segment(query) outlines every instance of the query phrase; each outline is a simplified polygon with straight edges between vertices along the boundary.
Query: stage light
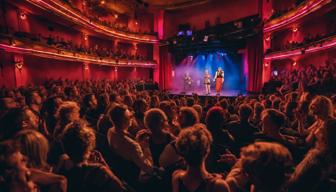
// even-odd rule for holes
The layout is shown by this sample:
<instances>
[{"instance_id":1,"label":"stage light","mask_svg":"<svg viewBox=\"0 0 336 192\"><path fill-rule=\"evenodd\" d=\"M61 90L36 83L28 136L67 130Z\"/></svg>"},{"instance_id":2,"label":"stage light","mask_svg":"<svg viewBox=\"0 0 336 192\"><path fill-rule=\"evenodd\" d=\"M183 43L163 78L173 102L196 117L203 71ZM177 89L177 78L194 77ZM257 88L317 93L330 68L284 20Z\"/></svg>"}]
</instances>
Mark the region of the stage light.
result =
<instances>
[{"instance_id":1,"label":"stage light","mask_svg":"<svg viewBox=\"0 0 336 192\"><path fill-rule=\"evenodd\" d=\"M278 71L276 70L272 72L273 76L278 76Z\"/></svg>"},{"instance_id":2,"label":"stage light","mask_svg":"<svg viewBox=\"0 0 336 192\"><path fill-rule=\"evenodd\" d=\"M118 18L118 14L114 14L114 18L117 19Z\"/></svg>"},{"instance_id":3,"label":"stage light","mask_svg":"<svg viewBox=\"0 0 336 192\"><path fill-rule=\"evenodd\" d=\"M295 60L292 65L295 67L297 64L297 62Z\"/></svg>"},{"instance_id":4,"label":"stage light","mask_svg":"<svg viewBox=\"0 0 336 192\"><path fill-rule=\"evenodd\" d=\"M88 39L88 35L86 34L84 34L84 40L87 41Z\"/></svg>"},{"instance_id":5,"label":"stage light","mask_svg":"<svg viewBox=\"0 0 336 192\"><path fill-rule=\"evenodd\" d=\"M267 62L263 65L266 67L270 66L269 65L269 63Z\"/></svg>"},{"instance_id":6,"label":"stage light","mask_svg":"<svg viewBox=\"0 0 336 192\"><path fill-rule=\"evenodd\" d=\"M90 69L89 68L88 64L84 64L84 69L86 70Z\"/></svg>"},{"instance_id":7,"label":"stage light","mask_svg":"<svg viewBox=\"0 0 336 192\"><path fill-rule=\"evenodd\" d=\"M105 3L105 0L101 0L100 3L102 5L106 4Z\"/></svg>"},{"instance_id":8,"label":"stage light","mask_svg":"<svg viewBox=\"0 0 336 192\"><path fill-rule=\"evenodd\" d=\"M186 33L187 36L192 36L193 33L192 30L187 30Z\"/></svg>"},{"instance_id":9,"label":"stage light","mask_svg":"<svg viewBox=\"0 0 336 192\"><path fill-rule=\"evenodd\" d=\"M20 18L23 20L25 20L27 17L25 13L23 12L20 13Z\"/></svg>"},{"instance_id":10,"label":"stage light","mask_svg":"<svg viewBox=\"0 0 336 192\"><path fill-rule=\"evenodd\" d=\"M117 72L118 70L118 68L116 66L114 71Z\"/></svg>"},{"instance_id":11,"label":"stage light","mask_svg":"<svg viewBox=\"0 0 336 192\"><path fill-rule=\"evenodd\" d=\"M265 40L268 41L272 40L271 39L270 35L269 37L268 35Z\"/></svg>"},{"instance_id":12,"label":"stage light","mask_svg":"<svg viewBox=\"0 0 336 192\"><path fill-rule=\"evenodd\" d=\"M183 36L184 35L184 31L179 31L177 35L178 36Z\"/></svg>"},{"instance_id":13,"label":"stage light","mask_svg":"<svg viewBox=\"0 0 336 192\"><path fill-rule=\"evenodd\" d=\"M292 30L292 32L296 33L298 30L297 26L296 28L295 26Z\"/></svg>"},{"instance_id":14,"label":"stage light","mask_svg":"<svg viewBox=\"0 0 336 192\"><path fill-rule=\"evenodd\" d=\"M209 36L207 35L205 35L203 40L204 42L208 42L208 40Z\"/></svg>"}]
</instances>

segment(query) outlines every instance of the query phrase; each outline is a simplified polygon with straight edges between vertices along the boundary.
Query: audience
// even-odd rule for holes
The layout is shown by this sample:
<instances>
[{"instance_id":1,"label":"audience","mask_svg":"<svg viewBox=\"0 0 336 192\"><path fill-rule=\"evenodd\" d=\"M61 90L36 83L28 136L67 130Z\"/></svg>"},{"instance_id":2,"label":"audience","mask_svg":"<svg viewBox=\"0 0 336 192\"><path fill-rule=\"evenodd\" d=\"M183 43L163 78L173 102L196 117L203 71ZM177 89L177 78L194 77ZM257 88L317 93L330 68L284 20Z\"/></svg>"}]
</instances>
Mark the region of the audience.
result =
<instances>
[{"instance_id":1,"label":"audience","mask_svg":"<svg viewBox=\"0 0 336 192\"><path fill-rule=\"evenodd\" d=\"M285 74L276 78L284 83L275 93L224 98L174 96L159 90L138 90L136 81L93 81L49 80L42 85L33 85L12 89L2 88L0 94L0 191L160 191L268 191L336 191L334 146L335 128L335 93L333 89L327 89L326 85L332 86L330 78L335 68L326 66L314 71L313 67L287 73L289 80L285 81Z\"/></svg>"},{"instance_id":2,"label":"audience","mask_svg":"<svg viewBox=\"0 0 336 192\"><path fill-rule=\"evenodd\" d=\"M201 124L197 124L192 127L182 130L177 139L176 143L178 152L179 152L185 161L187 165L187 170L178 170L173 173L172 182L173 188L173 192L200 191L225 192L230 190L226 182L219 177L210 173L206 170L205 161L210 151L210 147L212 142L212 138L211 133L207 130L205 125Z\"/></svg>"}]
</instances>

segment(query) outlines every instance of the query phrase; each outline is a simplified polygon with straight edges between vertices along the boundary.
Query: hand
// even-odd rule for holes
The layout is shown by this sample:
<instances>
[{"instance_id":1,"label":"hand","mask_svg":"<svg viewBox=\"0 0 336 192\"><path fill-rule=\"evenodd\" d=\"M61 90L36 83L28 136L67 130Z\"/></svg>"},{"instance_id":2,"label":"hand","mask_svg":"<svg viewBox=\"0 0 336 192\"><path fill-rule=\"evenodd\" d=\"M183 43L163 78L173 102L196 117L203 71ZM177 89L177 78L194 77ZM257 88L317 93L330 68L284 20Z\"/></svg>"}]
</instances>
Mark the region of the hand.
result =
<instances>
[{"instance_id":1,"label":"hand","mask_svg":"<svg viewBox=\"0 0 336 192\"><path fill-rule=\"evenodd\" d=\"M136 139L142 147L148 147L149 143L149 141L151 134L149 130L144 129L139 131L138 132L136 136Z\"/></svg>"},{"instance_id":2,"label":"hand","mask_svg":"<svg viewBox=\"0 0 336 192\"><path fill-rule=\"evenodd\" d=\"M104 165L107 166L108 166L108 165L102 155L99 151L94 150L92 151L91 152L89 158L89 162L95 163L99 163Z\"/></svg>"},{"instance_id":3,"label":"hand","mask_svg":"<svg viewBox=\"0 0 336 192\"><path fill-rule=\"evenodd\" d=\"M234 165L237 161L237 157L228 150L226 150L226 152L222 155L221 155L219 160L217 162L221 163L225 163L230 165Z\"/></svg>"}]
</instances>

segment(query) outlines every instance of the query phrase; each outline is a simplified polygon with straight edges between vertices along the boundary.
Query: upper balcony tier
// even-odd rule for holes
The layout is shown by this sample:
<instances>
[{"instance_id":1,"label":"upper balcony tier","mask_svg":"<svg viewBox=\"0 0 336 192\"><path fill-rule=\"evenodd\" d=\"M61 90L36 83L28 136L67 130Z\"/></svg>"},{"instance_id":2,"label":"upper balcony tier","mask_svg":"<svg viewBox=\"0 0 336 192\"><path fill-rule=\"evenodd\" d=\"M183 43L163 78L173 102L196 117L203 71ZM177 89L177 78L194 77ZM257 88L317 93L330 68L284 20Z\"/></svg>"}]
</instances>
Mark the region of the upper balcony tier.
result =
<instances>
[{"instance_id":1,"label":"upper balcony tier","mask_svg":"<svg viewBox=\"0 0 336 192\"><path fill-rule=\"evenodd\" d=\"M297 7L282 15L281 16L271 20L267 21L264 26L264 33L269 33L278 30L296 22L300 19L314 12L315 12L321 8L332 2L334 0L306 0L306 1L302 3Z\"/></svg>"},{"instance_id":2,"label":"upper balcony tier","mask_svg":"<svg viewBox=\"0 0 336 192\"><path fill-rule=\"evenodd\" d=\"M122 30L106 24L102 23L102 22L86 16L80 11L69 4L63 1L59 0L23 0L31 4L55 15L62 19L64 19L75 24L83 27L84 28L103 35L120 39L128 41L146 43L157 43L158 41L157 35L151 34L140 33Z\"/></svg>"},{"instance_id":3,"label":"upper balcony tier","mask_svg":"<svg viewBox=\"0 0 336 192\"><path fill-rule=\"evenodd\" d=\"M142 60L132 59L103 56L101 56L90 54L86 54L82 52L79 52L63 49L48 45L39 41L32 40L28 38L17 37L12 35L0 33L0 48L8 52L13 52L28 55L33 55L39 57L64 61L80 62L100 65L104 65L122 67L133 67L156 68L156 61Z\"/></svg>"},{"instance_id":4,"label":"upper balcony tier","mask_svg":"<svg viewBox=\"0 0 336 192\"><path fill-rule=\"evenodd\" d=\"M331 35L333 36L326 37L317 41L288 50L279 51L270 53L265 55L265 60L271 61L272 60L281 60L294 57L299 56L303 54L309 54L318 52L331 49L336 48L336 34Z\"/></svg>"}]
</instances>

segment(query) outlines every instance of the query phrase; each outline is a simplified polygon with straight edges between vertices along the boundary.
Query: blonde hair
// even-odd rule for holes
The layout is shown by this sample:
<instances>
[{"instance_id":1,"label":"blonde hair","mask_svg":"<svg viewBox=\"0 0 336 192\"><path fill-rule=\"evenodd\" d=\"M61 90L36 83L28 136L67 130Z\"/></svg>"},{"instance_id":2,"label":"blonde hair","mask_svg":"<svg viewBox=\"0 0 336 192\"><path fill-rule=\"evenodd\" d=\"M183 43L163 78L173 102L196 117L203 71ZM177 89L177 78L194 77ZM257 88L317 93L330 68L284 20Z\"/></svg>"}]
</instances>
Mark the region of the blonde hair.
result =
<instances>
[{"instance_id":1,"label":"blonde hair","mask_svg":"<svg viewBox=\"0 0 336 192\"><path fill-rule=\"evenodd\" d=\"M47 162L47 158L49 150L49 145L48 141L42 134L37 131L33 130L21 130L16 136L16 140L20 145L21 151L24 155L28 157L28 166L34 168L42 169L46 169L48 166Z\"/></svg>"},{"instance_id":2,"label":"blonde hair","mask_svg":"<svg viewBox=\"0 0 336 192\"><path fill-rule=\"evenodd\" d=\"M74 113L79 113L80 109L80 108L76 102L70 101L66 101L61 104L56 113L56 118L57 116L59 121L60 120L62 122L67 121L71 121L73 118Z\"/></svg>"},{"instance_id":3,"label":"blonde hair","mask_svg":"<svg viewBox=\"0 0 336 192\"><path fill-rule=\"evenodd\" d=\"M73 121L78 120L79 116L80 108L76 102L70 101L66 101L61 104L56 113L56 116L58 123L53 133L54 137L58 137L63 131L64 127L69 123Z\"/></svg>"}]
</instances>

